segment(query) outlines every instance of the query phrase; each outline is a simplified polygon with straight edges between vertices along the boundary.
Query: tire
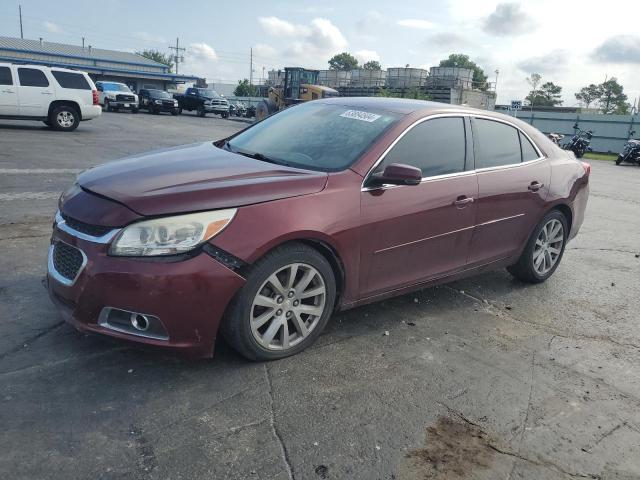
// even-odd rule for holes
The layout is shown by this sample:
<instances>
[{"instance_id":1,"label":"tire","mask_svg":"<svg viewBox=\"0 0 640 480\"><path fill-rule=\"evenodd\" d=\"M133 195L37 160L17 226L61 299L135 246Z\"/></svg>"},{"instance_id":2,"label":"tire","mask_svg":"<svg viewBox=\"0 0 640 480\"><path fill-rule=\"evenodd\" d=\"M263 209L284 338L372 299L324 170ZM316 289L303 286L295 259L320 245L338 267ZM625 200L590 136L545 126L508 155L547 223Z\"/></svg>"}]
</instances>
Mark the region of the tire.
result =
<instances>
[{"instance_id":1,"label":"tire","mask_svg":"<svg viewBox=\"0 0 640 480\"><path fill-rule=\"evenodd\" d=\"M257 104L256 109L256 118L258 122L277 111L277 105L272 100L268 99L263 99Z\"/></svg>"},{"instance_id":2,"label":"tire","mask_svg":"<svg viewBox=\"0 0 640 480\"><path fill-rule=\"evenodd\" d=\"M178 109L178 111L177 109L179 115L182 114L183 110L180 106Z\"/></svg>"},{"instance_id":3,"label":"tire","mask_svg":"<svg viewBox=\"0 0 640 480\"><path fill-rule=\"evenodd\" d=\"M568 231L567 219L559 210L550 210L538 224L531 235L517 263L507 268L510 273L519 280L529 283L540 283L545 281L553 274L560 263L565 249ZM550 233L554 236L550 239L561 238L562 243L545 241ZM559 223L563 230L554 234L554 230ZM559 250L554 258L554 250ZM540 254L542 259L537 261Z\"/></svg>"},{"instance_id":4,"label":"tire","mask_svg":"<svg viewBox=\"0 0 640 480\"><path fill-rule=\"evenodd\" d=\"M205 117L206 115L206 111L204 107L204 106L201 105L197 107L197 115L201 117Z\"/></svg>"},{"instance_id":5,"label":"tire","mask_svg":"<svg viewBox=\"0 0 640 480\"><path fill-rule=\"evenodd\" d=\"M74 107L67 105L62 105L54 108L50 112L48 120L54 129L60 131L67 131L67 132L75 130L78 126L80 122L80 114Z\"/></svg>"},{"instance_id":6,"label":"tire","mask_svg":"<svg viewBox=\"0 0 640 480\"><path fill-rule=\"evenodd\" d=\"M108 99L106 99L104 100L103 111L108 111L106 112L112 111L112 109L109 104L110 103Z\"/></svg>"},{"instance_id":7,"label":"tire","mask_svg":"<svg viewBox=\"0 0 640 480\"><path fill-rule=\"evenodd\" d=\"M133 114L137 114L139 111L139 109L137 108L132 108L132 110L131 110Z\"/></svg>"},{"instance_id":8,"label":"tire","mask_svg":"<svg viewBox=\"0 0 640 480\"><path fill-rule=\"evenodd\" d=\"M221 333L227 341L238 353L251 360L274 360L296 354L313 344L326 325L333 311L336 295L336 283L334 273L327 259L315 249L300 243L290 243L276 248L252 266L245 284L232 301L221 324ZM283 288L279 292L275 287L274 276ZM292 272L295 272L292 287L288 289ZM316 315L305 313L304 309L317 311ZM296 293L296 285L306 296ZM309 293L322 292L316 295L309 297ZM304 285L309 276L310 282ZM259 325L255 320L262 321Z\"/></svg>"},{"instance_id":9,"label":"tire","mask_svg":"<svg viewBox=\"0 0 640 480\"><path fill-rule=\"evenodd\" d=\"M171 115L176 116L180 114L180 109L172 109L171 111Z\"/></svg>"},{"instance_id":10,"label":"tire","mask_svg":"<svg viewBox=\"0 0 640 480\"><path fill-rule=\"evenodd\" d=\"M222 113L221 116L224 120L225 119L229 118L229 113Z\"/></svg>"},{"instance_id":11,"label":"tire","mask_svg":"<svg viewBox=\"0 0 640 480\"><path fill-rule=\"evenodd\" d=\"M582 150L578 150L575 154L576 158L578 158L579 159L583 157L585 152Z\"/></svg>"},{"instance_id":12,"label":"tire","mask_svg":"<svg viewBox=\"0 0 640 480\"><path fill-rule=\"evenodd\" d=\"M616 158L615 163L616 165L620 165L621 164L623 160L623 156L622 155L618 155L617 160Z\"/></svg>"},{"instance_id":13,"label":"tire","mask_svg":"<svg viewBox=\"0 0 640 480\"><path fill-rule=\"evenodd\" d=\"M150 108L150 112L154 115L158 115L160 113L159 110L154 108Z\"/></svg>"}]
</instances>

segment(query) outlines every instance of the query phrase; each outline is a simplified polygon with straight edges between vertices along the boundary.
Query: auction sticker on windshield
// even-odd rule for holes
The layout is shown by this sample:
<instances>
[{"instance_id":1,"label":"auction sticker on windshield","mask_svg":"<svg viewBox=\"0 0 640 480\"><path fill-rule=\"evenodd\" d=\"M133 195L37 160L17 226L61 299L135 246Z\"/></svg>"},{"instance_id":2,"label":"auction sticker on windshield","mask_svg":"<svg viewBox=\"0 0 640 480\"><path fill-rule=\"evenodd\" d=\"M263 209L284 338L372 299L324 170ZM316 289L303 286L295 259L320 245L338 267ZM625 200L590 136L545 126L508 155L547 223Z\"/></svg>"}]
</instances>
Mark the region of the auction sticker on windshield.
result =
<instances>
[{"instance_id":1,"label":"auction sticker on windshield","mask_svg":"<svg viewBox=\"0 0 640 480\"><path fill-rule=\"evenodd\" d=\"M375 114L367 112L355 110L347 110L339 116L368 122L373 122L382 116Z\"/></svg>"}]
</instances>

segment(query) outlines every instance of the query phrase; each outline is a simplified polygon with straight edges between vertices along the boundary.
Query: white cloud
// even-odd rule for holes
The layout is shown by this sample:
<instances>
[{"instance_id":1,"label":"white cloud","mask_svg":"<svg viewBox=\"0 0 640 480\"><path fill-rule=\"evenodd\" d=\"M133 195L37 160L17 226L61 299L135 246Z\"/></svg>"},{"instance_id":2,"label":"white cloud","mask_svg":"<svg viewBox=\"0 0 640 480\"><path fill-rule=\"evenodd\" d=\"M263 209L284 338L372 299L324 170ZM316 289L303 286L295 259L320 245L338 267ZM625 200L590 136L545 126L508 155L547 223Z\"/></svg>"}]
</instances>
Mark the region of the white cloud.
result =
<instances>
[{"instance_id":1,"label":"white cloud","mask_svg":"<svg viewBox=\"0 0 640 480\"><path fill-rule=\"evenodd\" d=\"M257 20L265 32L274 37L282 39L279 49L261 44L264 50L272 49L268 56L272 57L276 55L285 63L298 64L304 66L316 66L323 65L332 55L344 51L349 44L339 28L326 18L315 18L308 24L295 24L276 17L261 17ZM294 40L288 37L295 37Z\"/></svg>"},{"instance_id":2,"label":"white cloud","mask_svg":"<svg viewBox=\"0 0 640 480\"><path fill-rule=\"evenodd\" d=\"M43 23L43 27L45 28L47 32L54 33L58 33L62 32L62 31L61 27L53 22L48 21L44 21Z\"/></svg>"},{"instance_id":3,"label":"white cloud","mask_svg":"<svg viewBox=\"0 0 640 480\"><path fill-rule=\"evenodd\" d=\"M427 20L421 19L403 19L397 21L397 24L402 27L418 29L432 29L435 25L431 22Z\"/></svg>"},{"instance_id":4,"label":"white cloud","mask_svg":"<svg viewBox=\"0 0 640 480\"><path fill-rule=\"evenodd\" d=\"M377 51L369 50L360 50L355 52L354 51L354 55L358 60L361 65L369 61L380 61L380 56Z\"/></svg>"},{"instance_id":5,"label":"white cloud","mask_svg":"<svg viewBox=\"0 0 640 480\"><path fill-rule=\"evenodd\" d=\"M219 68L217 64L218 57L213 47L205 43L190 43L184 55L185 59L184 63L180 65L180 73L185 73L200 76L206 78L210 78L214 77Z\"/></svg>"},{"instance_id":6,"label":"white cloud","mask_svg":"<svg viewBox=\"0 0 640 480\"><path fill-rule=\"evenodd\" d=\"M146 32L143 31L133 32L133 36L137 38L146 43L165 43L168 41L164 37Z\"/></svg>"},{"instance_id":7,"label":"white cloud","mask_svg":"<svg viewBox=\"0 0 640 480\"><path fill-rule=\"evenodd\" d=\"M496 10L484 19L483 29L486 33L497 36L515 36L528 34L537 27L537 22L533 20L532 16L522 9L521 5L516 3L501 3L496 6Z\"/></svg>"},{"instance_id":8,"label":"white cloud","mask_svg":"<svg viewBox=\"0 0 640 480\"><path fill-rule=\"evenodd\" d=\"M309 35L310 31L308 27L303 25L297 25L274 16L268 17L259 17L258 22L267 34L275 36L305 36Z\"/></svg>"}]
</instances>

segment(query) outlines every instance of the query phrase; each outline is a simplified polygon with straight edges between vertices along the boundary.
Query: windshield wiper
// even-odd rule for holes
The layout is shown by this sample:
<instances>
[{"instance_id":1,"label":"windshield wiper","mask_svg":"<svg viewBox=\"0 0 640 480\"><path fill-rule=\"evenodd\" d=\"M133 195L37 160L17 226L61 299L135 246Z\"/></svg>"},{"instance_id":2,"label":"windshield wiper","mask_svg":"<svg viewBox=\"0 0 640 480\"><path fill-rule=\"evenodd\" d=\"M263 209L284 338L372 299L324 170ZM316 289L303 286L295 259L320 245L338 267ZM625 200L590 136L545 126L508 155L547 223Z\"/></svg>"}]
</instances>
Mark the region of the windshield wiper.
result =
<instances>
[{"instance_id":1,"label":"windshield wiper","mask_svg":"<svg viewBox=\"0 0 640 480\"><path fill-rule=\"evenodd\" d=\"M276 160L265 155L259 152L249 152L238 150L232 148L229 142L224 142L226 143L222 147L233 153L239 154L256 160L262 161L279 165L286 165L286 163L282 161Z\"/></svg>"}]
</instances>

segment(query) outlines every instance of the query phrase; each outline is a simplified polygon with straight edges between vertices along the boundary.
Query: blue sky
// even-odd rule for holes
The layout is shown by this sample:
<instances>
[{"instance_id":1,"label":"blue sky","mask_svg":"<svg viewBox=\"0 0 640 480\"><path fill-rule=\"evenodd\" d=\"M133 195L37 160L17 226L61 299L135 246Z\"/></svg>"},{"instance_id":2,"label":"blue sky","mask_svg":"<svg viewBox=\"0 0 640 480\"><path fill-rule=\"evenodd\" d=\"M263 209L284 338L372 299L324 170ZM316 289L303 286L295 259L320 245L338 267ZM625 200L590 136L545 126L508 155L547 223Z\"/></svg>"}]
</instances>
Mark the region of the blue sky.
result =
<instances>
[{"instance_id":1,"label":"blue sky","mask_svg":"<svg viewBox=\"0 0 640 480\"><path fill-rule=\"evenodd\" d=\"M576 105L574 93L582 86L616 75L632 100L640 94L640 36L633 27L640 16L640 1L610 0L595 11L585 7L586 3L578 0L529 0L521 2L506 2L483 0L456 0L391 2L387 0L343 1L328 0L305 3L300 1L216 1L192 0L188 2L103 0L93 2L68 0L64 2L37 0L21 0L25 37L80 45L82 36L94 47L135 51L150 47L166 52L177 36L187 49L181 71L219 81L234 82L249 75L249 48L254 50L254 75L259 78L265 70L294 64L323 69L332 54L342 51L354 53L362 61L377 59L386 67L409 65L428 68L452 53L468 53L495 80L495 70L499 68L498 89L500 103L523 98L529 89L524 77L534 71L543 75L543 81L552 81L562 86L566 106ZM0 7L0 35L19 36L18 2L3 0ZM621 22L621 18L636 18L632 23Z\"/></svg>"}]
</instances>

